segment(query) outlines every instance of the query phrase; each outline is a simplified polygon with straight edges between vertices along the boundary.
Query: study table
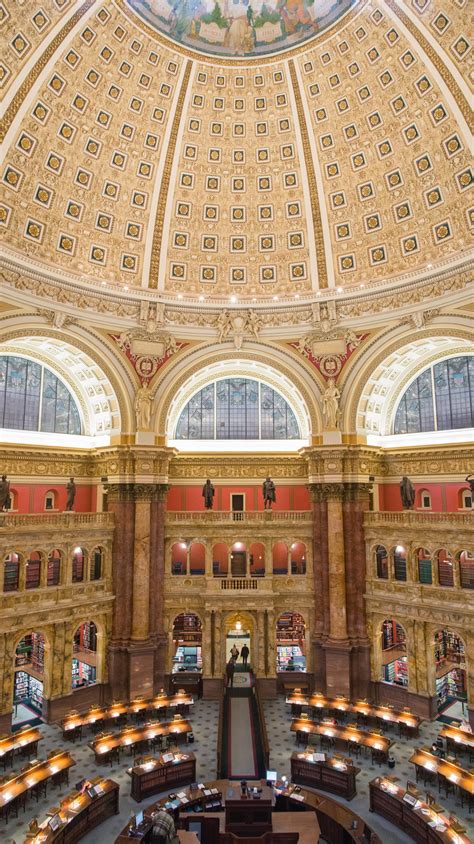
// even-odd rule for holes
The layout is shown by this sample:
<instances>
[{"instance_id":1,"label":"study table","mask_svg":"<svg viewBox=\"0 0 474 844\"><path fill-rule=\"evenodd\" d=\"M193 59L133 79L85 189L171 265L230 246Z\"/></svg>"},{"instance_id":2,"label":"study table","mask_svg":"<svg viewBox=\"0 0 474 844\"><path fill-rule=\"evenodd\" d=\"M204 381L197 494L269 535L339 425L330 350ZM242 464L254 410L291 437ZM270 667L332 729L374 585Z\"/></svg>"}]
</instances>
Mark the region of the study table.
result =
<instances>
[{"instance_id":1,"label":"study table","mask_svg":"<svg viewBox=\"0 0 474 844\"><path fill-rule=\"evenodd\" d=\"M461 792L465 792L468 798L470 809L472 804L474 795L474 775L447 759L443 759L422 748L417 748L408 761L415 765L416 775L417 782L420 777L424 782L428 776L434 773L438 775L438 780L441 778L451 783Z\"/></svg>"},{"instance_id":2,"label":"study table","mask_svg":"<svg viewBox=\"0 0 474 844\"><path fill-rule=\"evenodd\" d=\"M5 771L7 764L13 765L13 757L15 752L19 752L23 755L36 755L38 743L43 737L39 729L35 727L29 727L11 734L0 739L0 758Z\"/></svg>"},{"instance_id":3,"label":"study table","mask_svg":"<svg viewBox=\"0 0 474 844\"><path fill-rule=\"evenodd\" d=\"M160 755L159 757L147 756L142 759L140 764L129 768L127 772L131 778L131 795L138 802L149 796L162 792L172 787L176 787L195 782L196 774L196 759L193 753L187 752L170 752Z\"/></svg>"},{"instance_id":4,"label":"study table","mask_svg":"<svg viewBox=\"0 0 474 844\"><path fill-rule=\"evenodd\" d=\"M366 747L372 751L376 751L382 761L388 761L389 750L393 743L390 739L386 737L373 732L365 731L357 727L347 725L343 726L321 723L313 721L308 718L294 718L291 724L291 731L298 733L305 733L317 735L338 741Z\"/></svg>"},{"instance_id":5,"label":"study table","mask_svg":"<svg viewBox=\"0 0 474 844\"><path fill-rule=\"evenodd\" d=\"M451 749L458 750L460 745L469 750L470 751L474 751L474 734L452 725L448 725L441 728L439 735L446 739L448 751Z\"/></svg>"},{"instance_id":6,"label":"study table","mask_svg":"<svg viewBox=\"0 0 474 844\"><path fill-rule=\"evenodd\" d=\"M73 731L80 727L92 725L99 722L112 721L130 715L137 715L143 712L172 708L183 707L183 710L194 703L194 697L181 690L172 695L160 694L151 699L138 698L133 700L129 704L115 703L107 707L92 706L85 714L74 711L68 713L62 721L63 737L66 739L70 737Z\"/></svg>"},{"instance_id":7,"label":"study table","mask_svg":"<svg viewBox=\"0 0 474 844\"><path fill-rule=\"evenodd\" d=\"M335 713L348 713L354 715L362 715L369 719L375 719L379 722L401 725L414 736L418 736L421 719L412 713L405 710L396 710L389 706L379 705L373 705L363 700L352 702L347 697L328 697L319 693L314 693L309 696L302 694L300 690L295 690L295 692L287 696L286 703L295 706L307 706L316 709L331 711Z\"/></svg>"},{"instance_id":8,"label":"study table","mask_svg":"<svg viewBox=\"0 0 474 844\"><path fill-rule=\"evenodd\" d=\"M347 807L325 795L317 794L295 784L285 786L279 784L274 790L272 802L274 812L315 811L323 836L333 844L382 844L379 838L362 819ZM226 801L230 799L233 816L233 823L238 823L239 819L236 813L240 812L243 824L250 810L259 813L259 800L249 799L243 800L239 799L240 789L239 784L234 781L219 780L199 785L204 787L192 791L188 787L176 793L176 799L171 802L168 794L144 809L144 822L134 840L150 841L152 825L151 815L164 805L170 806L174 811L175 822L179 822L180 813L189 813L197 804L202 811L221 811L226 805ZM129 844L129 822L116 840L114 844ZM267 803L267 789L264 781L248 781L248 786L262 788L262 798ZM204 817L200 812L192 815L197 819ZM268 807L262 805L263 815Z\"/></svg>"},{"instance_id":9,"label":"study table","mask_svg":"<svg viewBox=\"0 0 474 844\"><path fill-rule=\"evenodd\" d=\"M60 806L53 808L47 812L48 817L38 825L38 829L27 834L24 844L50 844L54 842L58 844L74 844L94 828L113 815L119 813L119 785L112 780L99 777L89 781L89 792L86 788L83 792L74 791L60 801ZM100 835L97 840L101 840Z\"/></svg>"},{"instance_id":10,"label":"study table","mask_svg":"<svg viewBox=\"0 0 474 844\"><path fill-rule=\"evenodd\" d=\"M60 783L68 780L69 768L76 764L68 752L61 751L41 761L34 760L21 771L0 784L0 815L7 823L10 812L17 809L19 805L23 805L30 793L43 787L45 792L48 779L52 779L54 783Z\"/></svg>"},{"instance_id":11,"label":"study table","mask_svg":"<svg viewBox=\"0 0 474 844\"><path fill-rule=\"evenodd\" d=\"M303 752L294 752L291 757L291 781L299 785L306 785L319 790L328 791L344 798L350 801L356 794L356 777L360 770L352 764L352 760L328 758L323 754Z\"/></svg>"},{"instance_id":12,"label":"study table","mask_svg":"<svg viewBox=\"0 0 474 844\"><path fill-rule=\"evenodd\" d=\"M397 777L378 777L370 782L370 811L380 814L393 824L401 829L416 842L420 844L470 844L471 839L464 834L465 829L457 820L448 815L441 806L434 804L429 805L420 799L419 792L415 794L396 784Z\"/></svg>"},{"instance_id":13,"label":"study table","mask_svg":"<svg viewBox=\"0 0 474 844\"><path fill-rule=\"evenodd\" d=\"M181 737L186 738L192 731L192 726L188 720L176 716L175 720L168 722L152 721L140 726L129 726L116 733L102 734L89 743L89 747L95 751L96 764L102 764L106 761L105 756L113 751L118 751L122 748L128 747L135 752L140 745L145 744L159 736L172 736L176 742Z\"/></svg>"}]
</instances>

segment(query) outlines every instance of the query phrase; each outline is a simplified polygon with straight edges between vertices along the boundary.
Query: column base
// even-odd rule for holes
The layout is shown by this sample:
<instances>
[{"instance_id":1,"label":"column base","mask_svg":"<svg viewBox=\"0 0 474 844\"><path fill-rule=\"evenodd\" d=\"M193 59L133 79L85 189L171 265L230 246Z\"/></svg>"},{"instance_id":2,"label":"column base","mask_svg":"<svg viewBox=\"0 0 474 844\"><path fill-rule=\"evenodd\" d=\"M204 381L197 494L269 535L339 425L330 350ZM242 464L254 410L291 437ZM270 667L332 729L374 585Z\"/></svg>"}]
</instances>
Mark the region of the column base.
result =
<instances>
[{"instance_id":1,"label":"column base","mask_svg":"<svg viewBox=\"0 0 474 844\"><path fill-rule=\"evenodd\" d=\"M140 643L130 643L125 646L118 646L110 645L109 650L109 680L112 697L117 700L129 700L139 696L150 698L154 695L154 676L155 646L147 642Z\"/></svg>"},{"instance_id":2,"label":"column base","mask_svg":"<svg viewBox=\"0 0 474 844\"><path fill-rule=\"evenodd\" d=\"M7 734L11 733L12 729L12 712L0 714L0 734Z\"/></svg>"},{"instance_id":3,"label":"column base","mask_svg":"<svg viewBox=\"0 0 474 844\"><path fill-rule=\"evenodd\" d=\"M277 699L277 678L265 677L257 677L255 684L258 691L259 695L262 700L267 699Z\"/></svg>"},{"instance_id":4,"label":"column base","mask_svg":"<svg viewBox=\"0 0 474 844\"><path fill-rule=\"evenodd\" d=\"M204 677L202 680L202 699L222 699L224 692L224 682L223 678L209 678Z\"/></svg>"},{"instance_id":5,"label":"column base","mask_svg":"<svg viewBox=\"0 0 474 844\"><path fill-rule=\"evenodd\" d=\"M66 695L49 700L45 699L43 703L43 716L47 723L57 722L61 721L70 710L74 709L81 713L86 712L91 706L96 705L102 706L110 700L108 684L96 684L89 686L79 688Z\"/></svg>"},{"instance_id":6,"label":"column base","mask_svg":"<svg viewBox=\"0 0 474 844\"><path fill-rule=\"evenodd\" d=\"M390 704L398 709L405 707L409 707L413 713L425 720L435 720L438 716L437 700L436 696L428 696L410 691L408 687L404 687L391 684L379 681L381 682L372 682L372 696L377 703Z\"/></svg>"},{"instance_id":7,"label":"column base","mask_svg":"<svg viewBox=\"0 0 474 844\"><path fill-rule=\"evenodd\" d=\"M325 653L326 683L326 693L328 696L341 695L351 697L351 646L348 640L335 641L329 640L322 645Z\"/></svg>"}]
</instances>

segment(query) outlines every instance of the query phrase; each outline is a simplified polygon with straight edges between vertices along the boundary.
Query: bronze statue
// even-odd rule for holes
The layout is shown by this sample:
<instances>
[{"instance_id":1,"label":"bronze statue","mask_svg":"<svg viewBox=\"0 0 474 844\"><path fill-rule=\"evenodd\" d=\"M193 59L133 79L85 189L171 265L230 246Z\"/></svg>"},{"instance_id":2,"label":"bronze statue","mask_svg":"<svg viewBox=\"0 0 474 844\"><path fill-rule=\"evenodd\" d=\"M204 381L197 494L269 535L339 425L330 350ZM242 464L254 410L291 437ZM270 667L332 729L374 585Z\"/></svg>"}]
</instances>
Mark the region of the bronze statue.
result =
<instances>
[{"instance_id":1,"label":"bronze statue","mask_svg":"<svg viewBox=\"0 0 474 844\"><path fill-rule=\"evenodd\" d=\"M465 481L469 484L472 496L474 502L474 474L469 474L465 479Z\"/></svg>"},{"instance_id":2,"label":"bronze statue","mask_svg":"<svg viewBox=\"0 0 474 844\"><path fill-rule=\"evenodd\" d=\"M0 485L0 511L6 510L9 508L11 500L10 497L10 483L7 479L7 475L2 475L2 479Z\"/></svg>"},{"instance_id":3,"label":"bronze statue","mask_svg":"<svg viewBox=\"0 0 474 844\"><path fill-rule=\"evenodd\" d=\"M403 509L413 509L414 504L415 500L415 489L413 484L407 476L403 476L402 480L400 482L400 492L402 503Z\"/></svg>"},{"instance_id":4,"label":"bronze statue","mask_svg":"<svg viewBox=\"0 0 474 844\"><path fill-rule=\"evenodd\" d=\"M74 503L76 492L76 485L72 476L66 487L67 491L67 495L66 510L68 511L72 511Z\"/></svg>"},{"instance_id":5,"label":"bronze statue","mask_svg":"<svg viewBox=\"0 0 474 844\"><path fill-rule=\"evenodd\" d=\"M213 509L213 500L215 493L214 487L208 478L202 489L202 495L204 499L204 505L206 509Z\"/></svg>"},{"instance_id":6,"label":"bronze statue","mask_svg":"<svg viewBox=\"0 0 474 844\"><path fill-rule=\"evenodd\" d=\"M264 502L264 509L271 509L272 503L276 502L276 490L275 485L269 475L263 483L263 489L262 487Z\"/></svg>"}]
</instances>

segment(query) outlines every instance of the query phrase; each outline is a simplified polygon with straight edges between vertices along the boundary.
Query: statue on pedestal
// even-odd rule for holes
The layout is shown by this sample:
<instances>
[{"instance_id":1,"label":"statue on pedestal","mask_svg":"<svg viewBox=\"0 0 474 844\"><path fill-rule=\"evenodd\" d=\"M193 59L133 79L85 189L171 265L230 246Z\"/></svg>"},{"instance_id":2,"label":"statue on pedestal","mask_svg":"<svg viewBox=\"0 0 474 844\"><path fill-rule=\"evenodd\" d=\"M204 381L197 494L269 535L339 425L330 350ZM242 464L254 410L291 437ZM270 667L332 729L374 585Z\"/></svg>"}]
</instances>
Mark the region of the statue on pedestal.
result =
<instances>
[{"instance_id":1,"label":"statue on pedestal","mask_svg":"<svg viewBox=\"0 0 474 844\"><path fill-rule=\"evenodd\" d=\"M66 487L67 491L67 495L66 510L68 511L72 511L75 499L76 491L76 485L73 477L71 477Z\"/></svg>"},{"instance_id":2,"label":"statue on pedestal","mask_svg":"<svg viewBox=\"0 0 474 844\"><path fill-rule=\"evenodd\" d=\"M206 509L213 509L213 500L215 493L214 487L209 479L207 479L202 489L202 495L204 499L204 505Z\"/></svg>"},{"instance_id":3,"label":"statue on pedestal","mask_svg":"<svg viewBox=\"0 0 474 844\"><path fill-rule=\"evenodd\" d=\"M340 393L336 386L334 378L330 378L326 389L323 395L323 414L325 426L327 430L334 430L338 428L340 412L339 409L339 403Z\"/></svg>"},{"instance_id":4,"label":"statue on pedestal","mask_svg":"<svg viewBox=\"0 0 474 844\"><path fill-rule=\"evenodd\" d=\"M465 479L465 481L469 484L472 498L473 502L474 500L474 474L469 474Z\"/></svg>"},{"instance_id":5,"label":"statue on pedestal","mask_svg":"<svg viewBox=\"0 0 474 844\"><path fill-rule=\"evenodd\" d=\"M137 390L135 401L135 407L137 430L140 431L148 431L150 427L152 404L152 397L148 385L144 385Z\"/></svg>"},{"instance_id":6,"label":"statue on pedestal","mask_svg":"<svg viewBox=\"0 0 474 844\"><path fill-rule=\"evenodd\" d=\"M413 509L414 504L415 500L415 489L413 484L407 476L403 476L402 480L400 482L400 492L402 503L403 509Z\"/></svg>"},{"instance_id":7,"label":"statue on pedestal","mask_svg":"<svg viewBox=\"0 0 474 844\"><path fill-rule=\"evenodd\" d=\"M276 502L276 489L275 485L270 476L268 476L263 483L262 489L264 501L264 509L271 509L272 503Z\"/></svg>"},{"instance_id":8,"label":"statue on pedestal","mask_svg":"<svg viewBox=\"0 0 474 844\"><path fill-rule=\"evenodd\" d=\"M2 475L2 479L0 485L0 511L8 510L11 502L10 493L10 483L7 479L7 475Z\"/></svg>"}]
</instances>

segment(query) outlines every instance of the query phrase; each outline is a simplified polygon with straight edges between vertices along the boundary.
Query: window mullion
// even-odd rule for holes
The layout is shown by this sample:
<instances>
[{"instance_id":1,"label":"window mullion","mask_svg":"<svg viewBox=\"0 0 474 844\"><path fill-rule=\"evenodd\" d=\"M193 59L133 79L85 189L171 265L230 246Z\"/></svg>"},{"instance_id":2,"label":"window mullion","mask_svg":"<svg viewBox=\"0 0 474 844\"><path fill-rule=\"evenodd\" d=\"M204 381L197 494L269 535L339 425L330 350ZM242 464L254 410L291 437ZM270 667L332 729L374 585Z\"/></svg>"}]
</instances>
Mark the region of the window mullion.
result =
<instances>
[{"instance_id":1,"label":"window mullion","mask_svg":"<svg viewBox=\"0 0 474 844\"><path fill-rule=\"evenodd\" d=\"M432 388L432 399L433 403L434 423L434 430L437 431L438 429L437 408L436 399L435 387L434 374L434 366L430 369Z\"/></svg>"},{"instance_id":2,"label":"window mullion","mask_svg":"<svg viewBox=\"0 0 474 844\"><path fill-rule=\"evenodd\" d=\"M42 430L42 412L43 400L44 378L44 369L45 368L41 367L40 384L39 408L39 413L38 417L37 430L40 431Z\"/></svg>"}]
</instances>

